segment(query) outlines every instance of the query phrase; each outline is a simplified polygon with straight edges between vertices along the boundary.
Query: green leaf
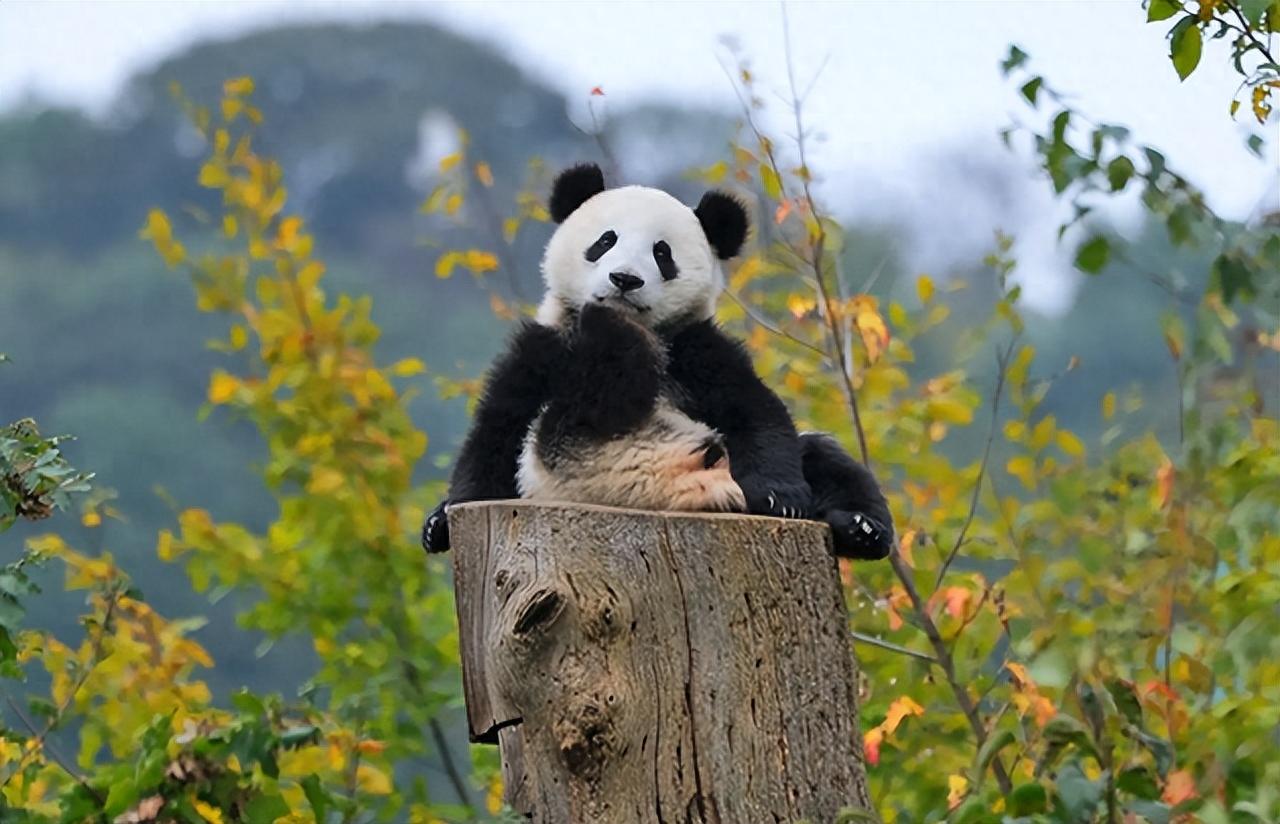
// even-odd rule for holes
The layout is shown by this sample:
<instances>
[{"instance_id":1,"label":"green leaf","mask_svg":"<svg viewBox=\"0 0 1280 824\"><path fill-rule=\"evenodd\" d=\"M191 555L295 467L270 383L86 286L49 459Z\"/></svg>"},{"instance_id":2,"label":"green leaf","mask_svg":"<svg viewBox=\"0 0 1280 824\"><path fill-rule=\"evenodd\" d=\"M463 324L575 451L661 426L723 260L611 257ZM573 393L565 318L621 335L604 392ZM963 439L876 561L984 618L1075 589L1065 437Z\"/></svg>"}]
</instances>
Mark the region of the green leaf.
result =
<instances>
[{"instance_id":1,"label":"green leaf","mask_svg":"<svg viewBox=\"0 0 1280 824\"><path fill-rule=\"evenodd\" d=\"M1016 741L1016 737L1013 731L1009 729L1001 729L989 737L978 752L975 764L975 773L980 779L985 773L992 761L1002 749Z\"/></svg>"},{"instance_id":2,"label":"green leaf","mask_svg":"<svg viewBox=\"0 0 1280 824\"><path fill-rule=\"evenodd\" d=\"M1154 22L1167 19L1179 13L1182 9L1180 3L1175 0L1151 0L1147 9L1147 22Z\"/></svg>"},{"instance_id":3,"label":"green leaf","mask_svg":"<svg viewBox=\"0 0 1280 824\"><path fill-rule=\"evenodd\" d=\"M1022 50L1016 45L1011 45L1008 55L1001 64L1001 68L1002 74L1006 76L1013 70L1023 65L1028 58L1028 54Z\"/></svg>"},{"instance_id":4,"label":"green leaf","mask_svg":"<svg viewBox=\"0 0 1280 824\"><path fill-rule=\"evenodd\" d=\"M1251 134L1246 141L1246 145L1250 152L1260 159L1262 158L1262 149L1265 142L1261 136L1257 134Z\"/></svg>"},{"instance_id":5,"label":"green leaf","mask_svg":"<svg viewBox=\"0 0 1280 824\"><path fill-rule=\"evenodd\" d=\"M1165 171L1166 165L1164 155L1156 150L1148 147L1143 150L1149 165L1149 175L1155 177L1159 176Z\"/></svg>"},{"instance_id":6,"label":"green leaf","mask_svg":"<svg viewBox=\"0 0 1280 824\"><path fill-rule=\"evenodd\" d=\"M1189 15L1181 20L1173 29L1171 39L1171 60L1181 80L1185 80L1196 68L1200 60L1202 51L1202 35L1194 16Z\"/></svg>"},{"instance_id":7,"label":"green leaf","mask_svg":"<svg viewBox=\"0 0 1280 824\"><path fill-rule=\"evenodd\" d=\"M1131 684L1117 678L1108 678L1105 683L1106 687L1119 711L1126 721L1139 729L1143 728L1143 719L1141 703Z\"/></svg>"},{"instance_id":8,"label":"green leaf","mask_svg":"<svg viewBox=\"0 0 1280 824\"><path fill-rule=\"evenodd\" d=\"M1038 92L1043 84L1043 78L1038 76L1033 78L1021 87L1020 91L1029 104L1035 107L1037 100Z\"/></svg>"},{"instance_id":9,"label":"green leaf","mask_svg":"<svg viewBox=\"0 0 1280 824\"><path fill-rule=\"evenodd\" d=\"M1117 787L1123 791L1144 800L1154 800L1160 797L1160 788L1158 783L1147 767L1143 766L1135 766L1124 769L1117 778Z\"/></svg>"},{"instance_id":10,"label":"green leaf","mask_svg":"<svg viewBox=\"0 0 1280 824\"><path fill-rule=\"evenodd\" d=\"M1107 167L1107 175L1112 191L1119 191L1123 190L1135 172L1134 163L1126 156L1121 156L1114 159Z\"/></svg>"},{"instance_id":11,"label":"green leaf","mask_svg":"<svg viewBox=\"0 0 1280 824\"><path fill-rule=\"evenodd\" d=\"M332 805L332 797L322 785L318 776L313 774L303 779L300 783L308 802L311 806L316 822L325 822L327 809Z\"/></svg>"},{"instance_id":12,"label":"green leaf","mask_svg":"<svg viewBox=\"0 0 1280 824\"><path fill-rule=\"evenodd\" d=\"M242 689L238 691L231 696L231 703L238 709L247 714L255 716L262 716L265 712L265 708L260 699L247 690Z\"/></svg>"},{"instance_id":13,"label":"green leaf","mask_svg":"<svg viewBox=\"0 0 1280 824\"><path fill-rule=\"evenodd\" d=\"M1105 237L1095 236L1081 245L1077 251L1075 259L1075 265L1084 272L1091 274L1096 274L1104 268L1109 260L1110 248L1109 242Z\"/></svg>"},{"instance_id":14,"label":"green leaf","mask_svg":"<svg viewBox=\"0 0 1280 824\"><path fill-rule=\"evenodd\" d=\"M1057 789L1062 802L1065 820L1074 822L1093 821L1093 813L1101 799L1102 789L1102 779L1092 781L1088 779L1077 762L1072 761L1063 765L1057 773Z\"/></svg>"},{"instance_id":15,"label":"green leaf","mask_svg":"<svg viewBox=\"0 0 1280 824\"><path fill-rule=\"evenodd\" d=\"M1009 807L1013 816L1019 817L1046 812L1048 807L1048 799L1045 787L1039 783L1031 782L1015 787L1009 797Z\"/></svg>"},{"instance_id":16,"label":"green leaf","mask_svg":"<svg viewBox=\"0 0 1280 824\"><path fill-rule=\"evenodd\" d=\"M1239 6L1251 27L1259 27L1267 8L1272 4L1273 0L1240 0Z\"/></svg>"},{"instance_id":17,"label":"green leaf","mask_svg":"<svg viewBox=\"0 0 1280 824\"><path fill-rule=\"evenodd\" d=\"M281 795L256 795L244 807L244 816L248 824L272 824L276 819L289 815L291 811L289 805Z\"/></svg>"},{"instance_id":18,"label":"green leaf","mask_svg":"<svg viewBox=\"0 0 1280 824\"><path fill-rule=\"evenodd\" d=\"M1250 267L1229 250L1218 256L1212 264L1211 272L1218 284L1225 302L1230 304L1238 294L1246 301L1250 301L1257 295Z\"/></svg>"}]
</instances>

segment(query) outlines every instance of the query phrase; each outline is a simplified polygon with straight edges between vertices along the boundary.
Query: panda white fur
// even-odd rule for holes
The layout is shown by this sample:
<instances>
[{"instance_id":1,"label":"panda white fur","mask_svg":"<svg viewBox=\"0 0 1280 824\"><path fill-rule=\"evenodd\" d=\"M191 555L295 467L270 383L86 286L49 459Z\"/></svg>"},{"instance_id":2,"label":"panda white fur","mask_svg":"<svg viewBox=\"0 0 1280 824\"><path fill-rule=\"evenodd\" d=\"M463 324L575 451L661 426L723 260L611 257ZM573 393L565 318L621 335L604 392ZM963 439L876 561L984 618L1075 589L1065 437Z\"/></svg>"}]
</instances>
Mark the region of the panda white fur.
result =
<instances>
[{"instance_id":1,"label":"panda white fur","mask_svg":"<svg viewBox=\"0 0 1280 824\"><path fill-rule=\"evenodd\" d=\"M823 520L831 525L835 554L860 558L884 558L892 543L892 518L875 477L826 434L798 434L784 405L757 377L745 349L715 326L713 309L722 285L721 262L736 255L747 235L746 209L734 197L712 190L692 210L661 190L635 186L607 190L599 167L583 164L559 175L548 208L559 227L547 245L542 267L547 290L535 321L523 324L492 368L451 479L450 495L424 524L423 543L431 552L448 549L446 505L462 501L522 497L651 509L728 511Z\"/></svg>"}]
</instances>

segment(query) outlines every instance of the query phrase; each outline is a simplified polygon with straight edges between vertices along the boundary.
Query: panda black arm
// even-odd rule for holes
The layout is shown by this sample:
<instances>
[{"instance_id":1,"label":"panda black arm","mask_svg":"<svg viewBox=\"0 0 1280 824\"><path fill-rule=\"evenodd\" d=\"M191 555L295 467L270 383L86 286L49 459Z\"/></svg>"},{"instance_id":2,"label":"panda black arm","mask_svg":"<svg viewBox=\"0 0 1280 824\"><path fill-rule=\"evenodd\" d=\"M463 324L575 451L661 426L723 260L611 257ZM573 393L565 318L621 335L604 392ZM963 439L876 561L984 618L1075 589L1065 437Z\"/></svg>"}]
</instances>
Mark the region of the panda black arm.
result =
<instances>
[{"instance_id":1,"label":"panda black arm","mask_svg":"<svg viewBox=\"0 0 1280 824\"><path fill-rule=\"evenodd\" d=\"M811 492L803 473L800 446L794 424L784 404L759 378L742 344L726 335L709 319L683 329L671 339L668 374L680 388L682 411L716 429L725 437L732 475L744 492L750 514L806 516L811 509Z\"/></svg>"},{"instance_id":2,"label":"panda black arm","mask_svg":"<svg viewBox=\"0 0 1280 824\"><path fill-rule=\"evenodd\" d=\"M581 437L593 441L606 440L634 430L652 414L661 386L666 353L660 339L636 320L620 311L600 304L587 304L578 315L563 367L552 384L546 410L540 423L539 444L548 444L568 438Z\"/></svg>"},{"instance_id":3,"label":"panda black arm","mask_svg":"<svg viewBox=\"0 0 1280 824\"><path fill-rule=\"evenodd\" d=\"M444 507L453 503L518 497L516 478L519 457L528 428L549 396L553 378L563 371L567 356L566 343L558 330L528 321L515 332L505 352L496 360L489 373L467 435L460 450L451 479L449 497L428 518L423 530L422 541L427 551L440 552L450 548Z\"/></svg>"}]
</instances>

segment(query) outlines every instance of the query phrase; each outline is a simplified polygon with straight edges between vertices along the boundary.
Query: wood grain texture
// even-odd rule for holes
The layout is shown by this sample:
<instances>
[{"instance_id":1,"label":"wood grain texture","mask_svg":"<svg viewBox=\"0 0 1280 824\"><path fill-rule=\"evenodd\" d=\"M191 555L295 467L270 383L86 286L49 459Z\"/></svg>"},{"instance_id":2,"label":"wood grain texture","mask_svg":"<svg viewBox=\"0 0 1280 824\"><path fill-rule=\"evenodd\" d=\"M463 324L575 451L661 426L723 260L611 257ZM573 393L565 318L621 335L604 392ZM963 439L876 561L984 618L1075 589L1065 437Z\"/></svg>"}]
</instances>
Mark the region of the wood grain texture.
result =
<instances>
[{"instance_id":1,"label":"wood grain texture","mask_svg":"<svg viewBox=\"0 0 1280 824\"><path fill-rule=\"evenodd\" d=\"M507 802L537 822L744 824L759 822L831 821L845 807L869 809L855 691L857 675L837 573L825 524L737 515L679 514L507 501L458 505L450 512L466 701L472 740L500 741Z\"/></svg>"}]
</instances>

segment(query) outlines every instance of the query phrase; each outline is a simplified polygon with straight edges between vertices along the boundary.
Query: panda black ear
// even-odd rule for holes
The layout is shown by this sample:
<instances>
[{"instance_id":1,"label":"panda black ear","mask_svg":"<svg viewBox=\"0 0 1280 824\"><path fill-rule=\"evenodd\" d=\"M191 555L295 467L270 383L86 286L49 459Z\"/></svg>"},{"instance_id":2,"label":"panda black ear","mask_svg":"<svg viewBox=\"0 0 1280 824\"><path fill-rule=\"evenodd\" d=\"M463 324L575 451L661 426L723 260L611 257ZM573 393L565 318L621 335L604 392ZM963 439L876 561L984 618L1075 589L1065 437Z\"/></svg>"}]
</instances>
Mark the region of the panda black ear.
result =
<instances>
[{"instance_id":1,"label":"panda black ear","mask_svg":"<svg viewBox=\"0 0 1280 824\"><path fill-rule=\"evenodd\" d=\"M587 163L577 165L560 173L555 179L548 205L551 218L557 223L561 223L587 200L605 189L603 173L596 164Z\"/></svg>"},{"instance_id":2,"label":"panda black ear","mask_svg":"<svg viewBox=\"0 0 1280 824\"><path fill-rule=\"evenodd\" d=\"M746 238L748 227L748 218L745 206L734 196L718 191L710 191L705 194L694 211L701 225L709 243L721 260L726 260L738 254Z\"/></svg>"}]
</instances>

